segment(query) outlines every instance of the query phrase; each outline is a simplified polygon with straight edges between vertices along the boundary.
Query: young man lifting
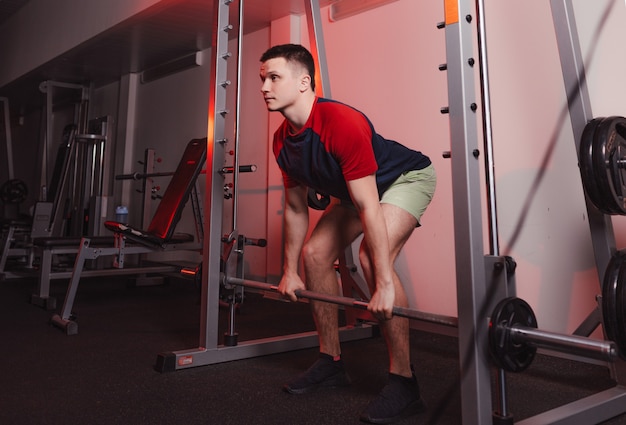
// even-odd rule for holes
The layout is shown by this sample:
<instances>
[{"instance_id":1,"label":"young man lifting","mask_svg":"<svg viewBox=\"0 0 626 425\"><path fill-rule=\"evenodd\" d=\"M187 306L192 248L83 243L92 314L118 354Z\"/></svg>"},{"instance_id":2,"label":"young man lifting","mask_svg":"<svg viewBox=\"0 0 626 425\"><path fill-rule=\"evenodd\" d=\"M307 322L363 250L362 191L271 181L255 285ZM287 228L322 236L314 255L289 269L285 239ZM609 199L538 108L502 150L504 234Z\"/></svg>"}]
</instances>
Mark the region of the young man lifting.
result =
<instances>
[{"instance_id":1,"label":"young man lifting","mask_svg":"<svg viewBox=\"0 0 626 425\"><path fill-rule=\"evenodd\" d=\"M338 102L316 96L314 60L309 51L300 45L287 44L272 47L262 55L260 73L262 83L261 91L269 111L278 111L286 118L274 135L273 151L283 175L285 191L284 225L285 237L283 274L278 289L282 295L296 302L295 291L301 288L337 296L338 286L334 264L339 255L362 233L364 237L360 247L359 260L371 293L368 310L379 320L389 351L389 379L379 396L370 402L361 415L361 420L373 423L390 423L423 410L423 404L410 360L408 319L392 316L393 305L408 307L404 289L394 269L394 261L414 229L420 225L420 218L431 200L436 186L436 174L428 156L377 135L369 119L356 109ZM312 311L319 338L320 358L304 373L285 385L283 389L292 394L306 393L321 387L344 386L350 382L344 368L338 334L338 308L333 304L311 301ZM305 241L309 223L307 197L309 188L334 199L319 220L309 239ZM298 266L301 255L304 261L305 283L298 275Z\"/></svg>"}]
</instances>

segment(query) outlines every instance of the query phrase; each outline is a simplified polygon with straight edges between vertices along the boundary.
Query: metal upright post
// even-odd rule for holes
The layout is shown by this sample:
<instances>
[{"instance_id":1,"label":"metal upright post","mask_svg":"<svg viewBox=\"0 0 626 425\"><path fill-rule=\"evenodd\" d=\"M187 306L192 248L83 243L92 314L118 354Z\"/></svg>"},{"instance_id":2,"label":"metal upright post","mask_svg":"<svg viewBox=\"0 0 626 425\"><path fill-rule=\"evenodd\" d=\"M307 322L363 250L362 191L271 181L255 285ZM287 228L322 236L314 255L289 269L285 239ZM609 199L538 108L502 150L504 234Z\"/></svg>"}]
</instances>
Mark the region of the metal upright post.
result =
<instances>
[{"instance_id":1,"label":"metal upright post","mask_svg":"<svg viewBox=\"0 0 626 425\"><path fill-rule=\"evenodd\" d=\"M227 64L232 55L228 50L228 32L234 28L229 23L229 10L232 0L215 0L214 5L214 31L212 49L209 112L206 188L204 205L205 217L204 229L207 233L203 243L202 291L199 346L191 349L160 353L157 358L156 369L164 372L282 352L313 347L318 345L318 334L313 331L240 342L230 345L220 344L218 329L220 288L222 284L221 262L222 258L222 233L224 198L223 177L220 173L224 166L226 137L225 128L225 121L229 111L227 104L227 90L230 86L227 82ZM345 341L365 338L373 336L373 329L370 325L340 328L340 340ZM239 8L243 7L243 0L238 1ZM228 257L228 262L237 256ZM241 9L238 19L242 19Z\"/></svg>"},{"instance_id":2,"label":"metal upright post","mask_svg":"<svg viewBox=\"0 0 626 425\"><path fill-rule=\"evenodd\" d=\"M585 125L593 118L587 85L585 71L572 4L570 0L551 0L551 5L561 63L575 144L577 155L580 149L580 142ZM616 245L611 218L598 210L586 196L586 202L593 247L596 258L596 265L599 275L599 280L602 281L604 272L615 250Z\"/></svg>"},{"instance_id":3,"label":"metal upright post","mask_svg":"<svg viewBox=\"0 0 626 425\"><path fill-rule=\"evenodd\" d=\"M0 100L3 104L3 112L5 129L7 161L7 165L8 179L10 180L14 179L14 171L13 150L13 146L11 134L10 109L9 103L9 99L5 97L0 97Z\"/></svg>"},{"instance_id":4,"label":"metal upright post","mask_svg":"<svg viewBox=\"0 0 626 425\"><path fill-rule=\"evenodd\" d=\"M482 151L479 144L476 112L478 108L474 87L476 80L473 53L473 0L444 0L448 88L451 150L456 268L458 311L462 414L464 424L484 425L492 422L491 385L487 338L489 305L485 305L488 299L483 241L483 223L480 175Z\"/></svg>"},{"instance_id":5,"label":"metal upright post","mask_svg":"<svg viewBox=\"0 0 626 425\"><path fill-rule=\"evenodd\" d=\"M227 69L231 54L228 49L228 43L229 31L233 28L229 21L231 0L219 0L214 2L214 14L213 37L211 61L210 96L209 102L207 163L205 206L204 210L209 212L205 217L205 227L208 231L208 237L204 239L202 279L202 315L200 323L200 346L209 349L217 348L219 338L217 325L218 321L221 242L223 207L223 179L218 173L224 163L226 138L225 129L225 122L228 114L227 101L227 91L229 86L221 83L227 81Z\"/></svg>"},{"instance_id":6,"label":"metal upright post","mask_svg":"<svg viewBox=\"0 0 626 425\"><path fill-rule=\"evenodd\" d=\"M331 98L331 93L329 75L325 51L325 47L322 29L322 25L319 0L305 0L305 5L311 53L315 59L317 75L316 82L317 92L324 97Z\"/></svg>"}]
</instances>

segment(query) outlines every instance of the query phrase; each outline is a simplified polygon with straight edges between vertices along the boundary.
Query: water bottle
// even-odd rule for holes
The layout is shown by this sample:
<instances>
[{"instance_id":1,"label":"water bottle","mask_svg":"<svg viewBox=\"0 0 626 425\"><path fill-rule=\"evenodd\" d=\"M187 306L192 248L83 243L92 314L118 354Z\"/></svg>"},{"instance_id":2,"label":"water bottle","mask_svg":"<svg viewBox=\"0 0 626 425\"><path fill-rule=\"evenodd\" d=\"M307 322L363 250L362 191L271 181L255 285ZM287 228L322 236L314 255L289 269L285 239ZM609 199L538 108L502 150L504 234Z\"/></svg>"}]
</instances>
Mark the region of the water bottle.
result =
<instances>
[{"instance_id":1,"label":"water bottle","mask_svg":"<svg viewBox=\"0 0 626 425\"><path fill-rule=\"evenodd\" d=\"M127 224L128 222L128 210L127 206L121 205L122 206L117 206L115 211L116 217L116 221L120 223Z\"/></svg>"}]
</instances>

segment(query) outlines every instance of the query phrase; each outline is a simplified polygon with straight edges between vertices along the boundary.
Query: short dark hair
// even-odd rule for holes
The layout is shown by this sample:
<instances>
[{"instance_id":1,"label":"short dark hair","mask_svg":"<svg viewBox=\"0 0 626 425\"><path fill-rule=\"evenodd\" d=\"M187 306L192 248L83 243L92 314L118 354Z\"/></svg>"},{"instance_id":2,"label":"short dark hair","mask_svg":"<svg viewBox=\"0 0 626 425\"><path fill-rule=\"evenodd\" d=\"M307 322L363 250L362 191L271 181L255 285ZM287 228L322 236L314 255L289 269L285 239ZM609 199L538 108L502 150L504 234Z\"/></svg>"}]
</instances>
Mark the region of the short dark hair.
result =
<instances>
[{"instance_id":1,"label":"short dark hair","mask_svg":"<svg viewBox=\"0 0 626 425\"><path fill-rule=\"evenodd\" d=\"M312 55L304 46L297 44L283 44L274 46L269 49L261 56L260 61L264 62L271 59L283 57L288 62L295 62L300 64L305 67L311 78L311 87L314 92L315 90L315 63Z\"/></svg>"}]
</instances>

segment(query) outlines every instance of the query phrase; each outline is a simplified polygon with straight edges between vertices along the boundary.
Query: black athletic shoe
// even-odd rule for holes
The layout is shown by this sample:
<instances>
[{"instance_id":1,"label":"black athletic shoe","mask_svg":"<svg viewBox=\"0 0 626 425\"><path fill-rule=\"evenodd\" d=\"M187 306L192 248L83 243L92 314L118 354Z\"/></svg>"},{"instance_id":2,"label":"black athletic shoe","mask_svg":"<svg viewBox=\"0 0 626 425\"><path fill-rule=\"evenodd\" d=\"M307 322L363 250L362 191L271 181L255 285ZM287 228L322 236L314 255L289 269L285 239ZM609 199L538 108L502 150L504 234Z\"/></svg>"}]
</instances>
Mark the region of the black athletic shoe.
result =
<instances>
[{"instance_id":1,"label":"black athletic shoe","mask_svg":"<svg viewBox=\"0 0 626 425\"><path fill-rule=\"evenodd\" d=\"M371 401L359 418L361 421L375 424L389 424L425 410L425 406L423 400L421 399L419 389L415 375L410 378L408 378L390 373L388 382L381 392L378 397Z\"/></svg>"},{"instance_id":2,"label":"black athletic shoe","mask_svg":"<svg viewBox=\"0 0 626 425\"><path fill-rule=\"evenodd\" d=\"M324 353L320 353L319 359L305 372L291 381L284 385L283 390L292 394L303 394L308 393L322 387L338 387L350 385L350 380L344 369L343 360L334 361L332 357Z\"/></svg>"}]
</instances>

